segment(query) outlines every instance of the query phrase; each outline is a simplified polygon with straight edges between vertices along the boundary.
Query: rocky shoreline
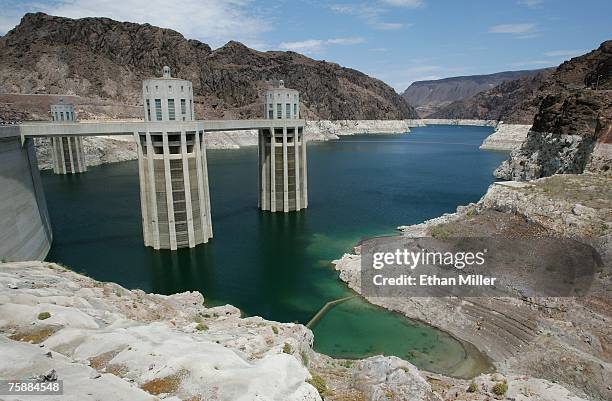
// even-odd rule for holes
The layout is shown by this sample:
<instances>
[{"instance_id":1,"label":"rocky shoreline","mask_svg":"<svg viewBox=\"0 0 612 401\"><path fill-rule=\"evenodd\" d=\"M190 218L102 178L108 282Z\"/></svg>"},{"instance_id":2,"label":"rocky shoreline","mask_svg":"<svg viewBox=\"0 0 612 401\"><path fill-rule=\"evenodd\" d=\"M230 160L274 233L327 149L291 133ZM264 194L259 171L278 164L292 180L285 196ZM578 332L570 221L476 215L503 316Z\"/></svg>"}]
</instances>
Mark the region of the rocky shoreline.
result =
<instances>
[{"instance_id":1,"label":"rocky shoreline","mask_svg":"<svg viewBox=\"0 0 612 401\"><path fill-rule=\"evenodd\" d=\"M511 151L520 147L526 139L531 126L532 125L508 124L501 122L496 126L495 132L486 138L481 145L479 149L488 150Z\"/></svg>"},{"instance_id":2,"label":"rocky shoreline","mask_svg":"<svg viewBox=\"0 0 612 401\"><path fill-rule=\"evenodd\" d=\"M0 263L0 373L3 378L49 377L64 380L66 393L62 400L170 400L282 401L413 400L436 401L455 399L488 400L494 397L495 386L505 383L508 388L504 400L581 401L563 387L545 380L521 375L483 374L472 380L461 380L419 370L409 363L396 357L376 356L361 360L336 360L313 351L313 335L309 329L299 324L267 321L259 317L242 317L238 309L228 305L209 308L199 292L189 292L167 296L126 289L114 283L100 282L73 272L57 264L42 262ZM21 398L8 396L2 399L15 401Z\"/></svg>"},{"instance_id":3,"label":"rocky shoreline","mask_svg":"<svg viewBox=\"0 0 612 401\"><path fill-rule=\"evenodd\" d=\"M280 400L387 400L391 399L432 400L487 400L493 398L511 400L604 400L609 398L610 356L610 300L600 294L582 300L564 299L476 299L414 298L408 299L366 298L369 302L442 329L490 358L497 371L467 380L421 371L400 358L379 356L355 361L335 360L312 350L313 334L302 325L274 323L257 317L243 318L234 307L206 308L199 292L164 296L127 290L113 283L100 283L52 264L33 262L0 264L0 345L9 362L0 364L0 376L39 376L55 369L65 379L77 382L75 399L96 399L107 386L114 386L114 399L136 399L203 400L214 395L221 400L245 399ZM495 183L478 203L421 224L399 228L406 236L422 236L437 233L486 235L497 231L562 235L580 238L596 247L610 265L611 177L593 174L555 176L527 183ZM341 279L359 294L359 253L345 256L335 263ZM166 352L153 352L152 344L189 344L190 355L177 359ZM345 135L368 127L353 122L335 125L333 135ZM465 376L482 361L471 360L451 375ZM508 389L504 396L495 396L493 388L504 382ZM387 132L407 128L404 122L389 124ZM236 386L247 389L244 398L236 398ZM607 270L598 278L607 284L611 277ZM50 319L37 318L46 311ZM215 362L217 357L232 364ZM26 363L17 363L26 354Z\"/></svg>"},{"instance_id":4,"label":"rocky shoreline","mask_svg":"<svg viewBox=\"0 0 612 401\"><path fill-rule=\"evenodd\" d=\"M594 174L560 175L525 183L506 182L493 184L478 203L458 208L456 213L442 216L416 225L398 227L402 235L414 237L435 235L456 236L487 236L492 234L514 236L539 235L571 237L590 244L598 250L604 261L604 270L600 272L590 294L582 298L547 298L529 299L507 298L382 298L366 297L369 302L412 318L422 320L474 345L491 358L499 373L506 375L523 375L551 381L567 387L574 396L597 400L608 400L612 394L609 384L612 373L610 346L612 339L612 304L604 289L610 286L612 251L612 178ZM334 263L342 278L355 292L361 293L359 246L354 254L347 254Z\"/></svg>"},{"instance_id":5,"label":"rocky shoreline","mask_svg":"<svg viewBox=\"0 0 612 401\"><path fill-rule=\"evenodd\" d=\"M497 122L489 120L462 120L409 119L405 120L319 120L307 121L306 134L309 141L325 141L338 139L342 136L360 134L397 134L409 132L411 128L429 125L452 125L497 126ZM137 159L136 145L131 137L123 136L102 136L100 137L84 137L83 142L85 149L87 166L93 166L108 163ZM207 149L236 149L244 147L257 145L257 130L241 130L228 132L211 132L206 134L205 139ZM499 126L494 134L496 139L492 141L487 149L497 149L506 150L505 143L514 143L519 140L515 126L504 125L502 130ZM36 139L36 147L39 166L41 170L52 168L49 139ZM499 143L504 143L499 148L495 145Z\"/></svg>"}]
</instances>

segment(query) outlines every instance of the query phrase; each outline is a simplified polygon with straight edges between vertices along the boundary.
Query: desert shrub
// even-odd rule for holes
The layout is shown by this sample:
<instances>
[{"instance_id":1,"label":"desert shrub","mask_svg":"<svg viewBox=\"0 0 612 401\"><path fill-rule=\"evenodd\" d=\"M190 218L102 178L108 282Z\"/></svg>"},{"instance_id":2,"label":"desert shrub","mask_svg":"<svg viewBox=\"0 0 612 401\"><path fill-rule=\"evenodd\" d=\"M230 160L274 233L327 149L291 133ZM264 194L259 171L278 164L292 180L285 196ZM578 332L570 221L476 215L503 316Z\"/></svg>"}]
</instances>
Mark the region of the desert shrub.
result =
<instances>
[{"instance_id":1,"label":"desert shrub","mask_svg":"<svg viewBox=\"0 0 612 401\"><path fill-rule=\"evenodd\" d=\"M303 364L306 366L308 366L309 362L309 358L307 353L303 351L300 352L300 353L302 360Z\"/></svg>"},{"instance_id":2,"label":"desert shrub","mask_svg":"<svg viewBox=\"0 0 612 401\"><path fill-rule=\"evenodd\" d=\"M341 362L341 366L345 367L346 368L351 368L353 364L353 361L347 360Z\"/></svg>"},{"instance_id":3,"label":"desert shrub","mask_svg":"<svg viewBox=\"0 0 612 401\"><path fill-rule=\"evenodd\" d=\"M508 386L506 382L498 382L493 386L492 391L495 395L499 396L503 396L507 391L508 390Z\"/></svg>"},{"instance_id":4,"label":"desert shrub","mask_svg":"<svg viewBox=\"0 0 612 401\"><path fill-rule=\"evenodd\" d=\"M430 235L435 238L441 239L445 239L450 237L450 232L447 228L440 226L435 226L430 229Z\"/></svg>"},{"instance_id":5,"label":"desert shrub","mask_svg":"<svg viewBox=\"0 0 612 401\"><path fill-rule=\"evenodd\" d=\"M292 354L292 348L290 344L289 343L285 343L282 350L284 354L285 353L288 354Z\"/></svg>"},{"instance_id":6,"label":"desert shrub","mask_svg":"<svg viewBox=\"0 0 612 401\"><path fill-rule=\"evenodd\" d=\"M51 317L51 314L49 312L45 311L38 314L38 318L39 320L43 320L47 319Z\"/></svg>"},{"instance_id":7,"label":"desert shrub","mask_svg":"<svg viewBox=\"0 0 612 401\"><path fill-rule=\"evenodd\" d=\"M316 374L311 374L312 377L306 381L308 383L312 385L317 390L319 394L323 397L327 391L327 386L325 380L320 376Z\"/></svg>"},{"instance_id":8,"label":"desert shrub","mask_svg":"<svg viewBox=\"0 0 612 401\"><path fill-rule=\"evenodd\" d=\"M201 331L205 331L209 329L209 327L203 323L202 324L201 322L196 325L196 330Z\"/></svg>"}]
</instances>

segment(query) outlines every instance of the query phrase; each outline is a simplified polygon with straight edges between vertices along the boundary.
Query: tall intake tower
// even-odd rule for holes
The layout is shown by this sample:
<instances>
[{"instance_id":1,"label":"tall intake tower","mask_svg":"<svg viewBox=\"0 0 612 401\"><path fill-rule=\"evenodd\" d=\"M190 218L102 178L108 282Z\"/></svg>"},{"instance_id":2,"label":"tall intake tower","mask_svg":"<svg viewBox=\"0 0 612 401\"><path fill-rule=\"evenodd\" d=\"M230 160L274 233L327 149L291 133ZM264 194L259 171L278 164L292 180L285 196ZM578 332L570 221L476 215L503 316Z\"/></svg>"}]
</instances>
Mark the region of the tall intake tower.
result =
<instances>
[{"instance_id":1,"label":"tall intake tower","mask_svg":"<svg viewBox=\"0 0 612 401\"><path fill-rule=\"evenodd\" d=\"M194 247L199 244L208 242L212 235L207 165L203 131L193 129L194 125L180 123L194 120L193 89L190 81L172 78L169 67L163 67L163 77L145 80L143 84L144 121L149 123L147 132L138 132L137 136L143 231L145 245L158 249L175 249L183 247ZM177 124L159 124L159 129L154 122L173 122Z\"/></svg>"},{"instance_id":2,"label":"tall intake tower","mask_svg":"<svg viewBox=\"0 0 612 401\"><path fill-rule=\"evenodd\" d=\"M264 118L271 120L286 120L288 124L283 124L282 128L259 129L259 187L260 191L259 204L260 209L275 212L283 212L296 211L306 208L308 204L307 189L307 169L306 142L303 127L290 126L290 121L299 119L299 94L297 90L285 88L283 80L274 83L273 88L265 92Z\"/></svg>"},{"instance_id":3,"label":"tall intake tower","mask_svg":"<svg viewBox=\"0 0 612 401\"><path fill-rule=\"evenodd\" d=\"M83 150L82 138L74 136L51 137L53 161L53 170L55 174L70 174L81 173L87 171L85 156ZM51 105L51 113L53 122L75 122L76 120L73 105L64 103L63 99L60 98L59 103Z\"/></svg>"}]
</instances>

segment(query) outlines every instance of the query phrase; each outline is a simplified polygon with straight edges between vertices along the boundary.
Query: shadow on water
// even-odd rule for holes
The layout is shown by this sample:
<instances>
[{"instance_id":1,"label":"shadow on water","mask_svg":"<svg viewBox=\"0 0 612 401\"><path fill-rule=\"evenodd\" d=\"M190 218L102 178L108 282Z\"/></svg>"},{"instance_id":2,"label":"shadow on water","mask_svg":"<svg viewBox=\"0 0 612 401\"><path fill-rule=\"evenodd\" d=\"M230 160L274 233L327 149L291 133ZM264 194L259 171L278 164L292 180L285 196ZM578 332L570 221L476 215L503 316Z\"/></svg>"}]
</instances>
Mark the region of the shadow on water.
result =
<instances>
[{"instance_id":1,"label":"shadow on water","mask_svg":"<svg viewBox=\"0 0 612 401\"><path fill-rule=\"evenodd\" d=\"M309 206L307 210L290 214L262 212L257 209L257 148L208 151L209 174L214 238L207 244L174 252L154 250L143 246L137 168L136 161L92 167L87 173L77 176L57 176L45 171L43 177L54 233L54 242L47 260L62 262L101 281L114 281L124 286L165 294L196 290L202 292L208 305L231 303L249 314L279 321L307 323L328 301L352 295L351 291L339 281L331 263L363 238L392 233L396 225L416 223L455 210L456 206L478 200L492 181L491 172L506 155L478 150L478 144L491 132L491 128L438 126L418 128L405 135L362 135L327 143L309 144ZM411 358L417 365L444 369L445 363L465 355L461 344L444 333L372 306L359 297L331 309L314 328L316 349L334 355L355 357L381 353L408 358L409 352L424 356Z\"/></svg>"}]
</instances>

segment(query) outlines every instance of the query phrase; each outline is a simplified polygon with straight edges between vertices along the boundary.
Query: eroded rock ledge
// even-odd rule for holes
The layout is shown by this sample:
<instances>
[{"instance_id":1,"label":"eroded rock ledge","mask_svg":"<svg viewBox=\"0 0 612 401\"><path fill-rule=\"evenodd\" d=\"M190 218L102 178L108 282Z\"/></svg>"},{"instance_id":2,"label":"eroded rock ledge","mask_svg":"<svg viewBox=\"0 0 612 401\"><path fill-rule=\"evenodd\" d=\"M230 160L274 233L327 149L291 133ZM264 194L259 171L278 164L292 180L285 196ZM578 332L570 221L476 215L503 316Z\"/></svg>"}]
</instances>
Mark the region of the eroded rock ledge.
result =
<instances>
[{"instance_id":1,"label":"eroded rock ledge","mask_svg":"<svg viewBox=\"0 0 612 401\"><path fill-rule=\"evenodd\" d=\"M312 333L301 325L272 323L257 317L242 319L238 309L229 305L211 308L204 307L201 293L189 292L167 296L147 294L140 290L130 291L114 283L102 283L67 270L57 265L40 262L21 262L0 265L0 331L0 347L3 357L0 363L0 376L23 378L42 374L53 368L64 382L71 399L152 400L165 395L176 400L258 400L320 400L317 390L305 381L310 377L308 370L292 353L308 355L311 351ZM283 353L286 343L291 353Z\"/></svg>"},{"instance_id":2,"label":"eroded rock ledge","mask_svg":"<svg viewBox=\"0 0 612 401\"><path fill-rule=\"evenodd\" d=\"M25 379L47 374L53 369L66 386L62 400L87 401L100 400L135 401L140 400L201 401L208 400L245 401L327 401L369 400L375 401L408 400L438 401L451 399L490 400L496 384L507 383L507 394L497 399L546 400L581 400L562 387L544 380L520 375L485 374L468 381L420 371L408 362L395 357L377 356L357 361L335 360L312 350L313 337L310 330L300 324L271 322L258 317L241 318L239 309L231 306L205 307L201 293L189 292L167 296L128 290L114 283L103 283L80 275L55 264L42 262L0 263L0 377ZM20 397L3 397L8 401Z\"/></svg>"},{"instance_id":3,"label":"eroded rock ledge","mask_svg":"<svg viewBox=\"0 0 612 401\"><path fill-rule=\"evenodd\" d=\"M525 125L500 123L496 127L495 132L486 138L479 149L509 151L519 148L526 139L531 126L532 125Z\"/></svg>"},{"instance_id":4,"label":"eroded rock ledge","mask_svg":"<svg viewBox=\"0 0 612 401\"><path fill-rule=\"evenodd\" d=\"M567 387L576 396L597 400L609 400L612 394L609 384L612 374L612 356L610 352L612 341L612 303L606 289L610 287L612 252L612 178L601 175L585 174L581 175L559 175L525 183L510 182L493 184L478 203L458 208L457 213L445 215L418 225L398 227L405 236L487 236L492 234L514 236L546 235L571 237L591 244L598 250L604 260L604 268L598 275L590 294L582 298L548 298L526 299L500 298L367 298L372 303L428 323L471 343L491 357L499 372L508 375L524 375L559 383ZM334 263L342 279L355 291L360 292L360 257L358 246L355 254L347 254Z\"/></svg>"}]
</instances>

